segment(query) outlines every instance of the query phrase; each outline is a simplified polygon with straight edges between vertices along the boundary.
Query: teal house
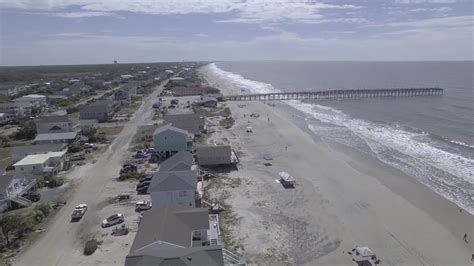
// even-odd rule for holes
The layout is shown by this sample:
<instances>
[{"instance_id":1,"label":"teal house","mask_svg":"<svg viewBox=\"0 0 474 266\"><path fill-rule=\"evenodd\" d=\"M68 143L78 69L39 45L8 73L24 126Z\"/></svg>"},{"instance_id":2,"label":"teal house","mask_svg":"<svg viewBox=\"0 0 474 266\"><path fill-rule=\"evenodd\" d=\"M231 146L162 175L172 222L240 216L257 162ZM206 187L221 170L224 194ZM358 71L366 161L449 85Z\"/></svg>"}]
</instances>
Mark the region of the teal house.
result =
<instances>
[{"instance_id":1,"label":"teal house","mask_svg":"<svg viewBox=\"0 0 474 266\"><path fill-rule=\"evenodd\" d=\"M153 146L158 157L162 159L168 158L180 151L192 151L193 147L193 135L188 132L188 131L174 127L170 124L166 124L157 128L153 135Z\"/></svg>"}]
</instances>

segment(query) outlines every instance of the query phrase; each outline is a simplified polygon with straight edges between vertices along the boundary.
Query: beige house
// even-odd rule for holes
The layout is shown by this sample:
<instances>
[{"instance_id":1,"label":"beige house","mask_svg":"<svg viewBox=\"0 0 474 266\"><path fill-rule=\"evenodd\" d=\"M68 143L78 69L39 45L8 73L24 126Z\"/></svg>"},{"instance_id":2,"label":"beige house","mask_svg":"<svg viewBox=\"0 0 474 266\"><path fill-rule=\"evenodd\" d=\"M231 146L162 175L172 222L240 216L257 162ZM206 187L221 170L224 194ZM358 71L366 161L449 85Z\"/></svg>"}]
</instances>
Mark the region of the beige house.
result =
<instances>
[{"instance_id":1,"label":"beige house","mask_svg":"<svg viewBox=\"0 0 474 266\"><path fill-rule=\"evenodd\" d=\"M43 154L28 155L24 158L13 165L15 172L19 174L26 173L42 175L51 176L56 174L64 169L65 161L65 157L66 151L61 151L57 152L50 152Z\"/></svg>"}]
</instances>

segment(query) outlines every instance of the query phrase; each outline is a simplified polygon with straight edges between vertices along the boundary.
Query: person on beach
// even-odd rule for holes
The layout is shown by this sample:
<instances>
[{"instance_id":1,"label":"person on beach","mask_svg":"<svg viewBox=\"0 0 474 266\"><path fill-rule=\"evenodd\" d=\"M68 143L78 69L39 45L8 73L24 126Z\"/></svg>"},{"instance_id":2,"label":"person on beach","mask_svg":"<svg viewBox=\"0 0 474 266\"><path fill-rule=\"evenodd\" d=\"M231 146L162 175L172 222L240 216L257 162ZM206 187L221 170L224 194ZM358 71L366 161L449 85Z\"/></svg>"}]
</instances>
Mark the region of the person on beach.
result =
<instances>
[{"instance_id":1,"label":"person on beach","mask_svg":"<svg viewBox=\"0 0 474 266\"><path fill-rule=\"evenodd\" d=\"M466 243L468 243L467 237L467 233L465 233L463 238Z\"/></svg>"}]
</instances>

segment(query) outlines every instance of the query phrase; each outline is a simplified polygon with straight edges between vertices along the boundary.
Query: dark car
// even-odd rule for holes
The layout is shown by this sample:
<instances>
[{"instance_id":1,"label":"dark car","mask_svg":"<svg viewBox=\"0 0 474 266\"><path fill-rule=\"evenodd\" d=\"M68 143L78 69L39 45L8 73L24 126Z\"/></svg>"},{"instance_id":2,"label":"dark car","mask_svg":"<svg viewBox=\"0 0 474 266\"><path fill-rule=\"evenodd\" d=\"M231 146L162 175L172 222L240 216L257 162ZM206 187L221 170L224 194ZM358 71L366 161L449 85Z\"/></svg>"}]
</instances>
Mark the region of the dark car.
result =
<instances>
[{"instance_id":1,"label":"dark car","mask_svg":"<svg viewBox=\"0 0 474 266\"><path fill-rule=\"evenodd\" d=\"M152 180L145 180L147 181L140 182L138 183L136 187L137 187L137 188L146 186L147 187L150 185L151 181Z\"/></svg>"},{"instance_id":2,"label":"dark car","mask_svg":"<svg viewBox=\"0 0 474 266\"><path fill-rule=\"evenodd\" d=\"M148 186L142 186L144 187L140 187L136 189L138 195L139 194L147 194L148 188Z\"/></svg>"},{"instance_id":3,"label":"dark car","mask_svg":"<svg viewBox=\"0 0 474 266\"><path fill-rule=\"evenodd\" d=\"M139 178L139 182L141 183L147 181L151 181L152 177L151 175L145 175L147 176L143 176Z\"/></svg>"}]
</instances>

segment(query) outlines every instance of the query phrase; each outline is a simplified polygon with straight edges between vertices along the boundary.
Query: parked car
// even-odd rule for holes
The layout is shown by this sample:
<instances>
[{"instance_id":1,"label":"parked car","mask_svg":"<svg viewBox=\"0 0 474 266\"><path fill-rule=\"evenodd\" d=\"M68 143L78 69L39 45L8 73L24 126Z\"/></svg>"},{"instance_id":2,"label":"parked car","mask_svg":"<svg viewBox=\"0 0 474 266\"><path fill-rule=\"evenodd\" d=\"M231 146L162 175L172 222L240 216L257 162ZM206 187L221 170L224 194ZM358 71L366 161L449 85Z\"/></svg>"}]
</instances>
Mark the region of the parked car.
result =
<instances>
[{"instance_id":1,"label":"parked car","mask_svg":"<svg viewBox=\"0 0 474 266\"><path fill-rule=\"evenodd\" d=\"M79 204L81 205L77 205L74 209L71 216L72 220L78 220L82 218L86 212L88 208L87 204Z\"/></svg>"},{"instance_id":2,"label":"parked car","mask_svg":"<svg viewBox=\"0 0 474 266\"><path fill-rule=\"evenodd\" d=\"M29 192L31 193L24 194L23 197L33 202L35 202L39 201L41 197L39 193L35 192Z\"/></svg>"},{"instance_id":3,"label":"parked car","mask_svg":"<svg viewBox=\"0 0 474 266\"><path fill-rule=\"evenodd\" d=\"M69 158L70 161L78 161L85 160L85 155L81 154L76 154L70 157Z\"/></svg>"},{"instance_id":4,"label":"parked car","mask_svg":"<svg viewBox=\"0 0 474 266\"><path fill-rule=\"evenodd\" d=\"M148 187L150 186L141 186L143 187L138 187L136 190L138 195L139 194L147 194L148 192Z\"/></svg>"},{"instance_id":5,"label":"parked car","mask_svg":"<svg viewBox=\"0 0 474 266\"><path fill-rule=\"evenodd\" d=\"M94 149L94 147L96 147L94 144L90 143L84 143L83 146L85 149Z\"/></svg>"},{"instance_id":6,"label":"parked car","mask_svg":"<svg viewBox=\"0 0 474 266\"><path fill-rule=\"evenodd\" d=\"M139 182L136 187L138 188L141 187L145 186L148 187L150 185L151 181L152 180L146 180L142 182Z\"/></svg>"},{"instance_id":7,"label":"parked car","mask_svg":"<svg viewBox=\"0 0 474 266\"><path fill-rule=\"evenodd\" d=\"M148 155L145 153L141 152L137 152L134 157L136 158L134 159L139 159L148 158Z\"/></svg>"},{"instance_id":8,"label":"parked car","mask_svg":"<svg viewBox=\"0 0 474 266\"><path fill-rule=\"evenodd\" d=\"M121 170L120 173L126 173L133 172L137 172L138 169L136 165L127 163L123 165Z\"/></svg>"},{"instance_id":9,"label":"parked car","mask_svg":"<svg viewBox=\"0 0 474 266\"><path fill-rule=\"evenodd\" d=\"M138 212L144 211L148 210L152 208L152 202L143 200L141 201L136 202L135 211Z\"/></svg>"},{"instance_id":10,"label":"parked car","mask_svg":"<svg viewBox=\"0 0 474 266\"><path fill-rule=\"evenodd\" d=\"M147 176L143 176L139 178L139 183L141 183L147 181L151 181L152 177L152 175L145 175Z\"/></svg>"},{"instance_id":11,"label":"parked car","mask_svg":"<svg viewBox=\"0 0 474 266\"><path fill-rule=\"evenodd\" d=\"M114 214L103 220L101 225L102 225L103 229L104 228L118 224L122 223L125 221L124 216L122 213L116 213L118 214Z\"/></svg>"}]
</instances>

